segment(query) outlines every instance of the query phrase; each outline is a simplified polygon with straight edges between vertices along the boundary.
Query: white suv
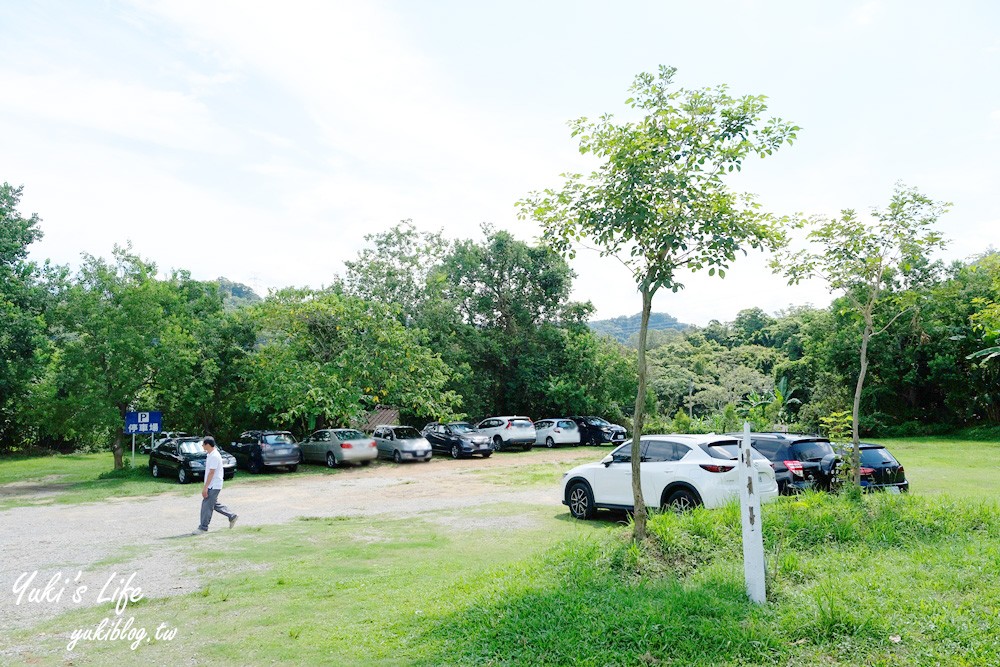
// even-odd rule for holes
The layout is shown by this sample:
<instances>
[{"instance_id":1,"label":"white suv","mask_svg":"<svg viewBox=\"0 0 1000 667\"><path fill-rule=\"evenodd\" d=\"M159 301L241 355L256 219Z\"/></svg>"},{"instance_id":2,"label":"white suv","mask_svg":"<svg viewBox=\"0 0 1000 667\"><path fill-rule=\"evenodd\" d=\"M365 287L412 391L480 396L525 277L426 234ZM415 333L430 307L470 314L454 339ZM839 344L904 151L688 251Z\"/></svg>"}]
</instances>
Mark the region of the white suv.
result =
<instances>
[{"instance_id":1,"label":"white suv","mask_svg":"<svg viewBox=\"0 0 1000 667\"><path fill-rule=\"evenodd\" d=\"M643 497L647 507L685 509L698 505L715 509L738 497L738 442L731 436L709 435L675 435L647 435L641 437L642 455L640 470ZM631 441L627 441L598 463L584 464L571 470L563 477L562 498L575 518L590 519L598 508L634 510L632 486ZM757 490L763 503L777 498L778 492L773 469L766 458L754 451L753 463L757 473Z\"/></svg>"},{"instance_id":2,"label":"white suv","mask_svg":"<svg viewBox=\"0 0 1000 667\"><path fill-rule=\"evenodd\" d=\"M581 444L581 437L580 430L575 422L568 418L551 418L537 421L534 424L536 435L535 444L552 448L558 444L569 444L575 446Z\"/></svg>"},{"instance_id":3,"label":"white suv","mask_svg":"<svg viewBox=\"0 0 1000 667\"><path fill-rule=\"evenodd\" d=\"M512 445L518 445L523 447L524 451L529 451L535 443L536 435L535 428L530 418L522 416L499 416L485 419L475 426L476 430L490 437L493 450L498 451Z\"/></svg>"}]
</instances>

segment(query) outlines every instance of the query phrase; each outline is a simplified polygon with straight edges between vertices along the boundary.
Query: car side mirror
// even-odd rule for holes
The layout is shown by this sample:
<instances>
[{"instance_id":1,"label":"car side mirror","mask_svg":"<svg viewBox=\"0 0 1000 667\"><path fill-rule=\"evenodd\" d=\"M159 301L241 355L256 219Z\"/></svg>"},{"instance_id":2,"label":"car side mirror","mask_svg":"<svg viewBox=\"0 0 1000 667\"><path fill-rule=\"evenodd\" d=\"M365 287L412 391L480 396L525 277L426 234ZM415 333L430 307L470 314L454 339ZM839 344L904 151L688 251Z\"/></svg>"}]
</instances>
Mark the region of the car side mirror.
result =
<instances>
[{"instance_id":1,"label":"car side mirror","mask_svg":"<svg viewBox=\"0 0 1000 667\"><path fill-rule=\"evenodd\" d=\"M610 465L613 461L614 460L612 455L608 453L601 461L602 465L603 463L605 467L611 466Z\"/></svg>"}]
</instances>

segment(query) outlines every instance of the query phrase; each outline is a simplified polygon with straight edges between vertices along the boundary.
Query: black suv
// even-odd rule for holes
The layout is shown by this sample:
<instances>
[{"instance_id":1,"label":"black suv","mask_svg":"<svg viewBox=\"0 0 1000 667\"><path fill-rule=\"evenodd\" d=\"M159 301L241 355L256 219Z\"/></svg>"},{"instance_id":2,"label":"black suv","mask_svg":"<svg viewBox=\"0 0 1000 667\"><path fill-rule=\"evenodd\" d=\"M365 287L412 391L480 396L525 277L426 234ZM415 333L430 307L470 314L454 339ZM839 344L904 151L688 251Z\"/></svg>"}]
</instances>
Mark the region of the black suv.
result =
<instances>
[{"instance_id":1,"label":"black suv","mask_svg":"<svg viewBox=\"0 0 1000 667\"><path fill-rule=\"evenodd\" d=\"M806 489L830 490L835 483L838 464L840 460L828 439L819 436L787 433L750 433L752 447L769 460L774 468L779 493L790 494ZM743 437L741 433L728 434L737 438Z\"/></svg>"},{"instance_id":2,"label":"black suv","mask_svg":"<svg viewBox=\"0 0 1000 667\"><path fill-rule=\"evenodd\" d=\"M624 443L626 435L626 429L619 425L610 423L600 417L592 416L572 416L570 417L579 427L581 444L593 445L610 444L615 445Z\"/></svg>"},{"instance_id":3,"label":"black suv","mask_svg":"<svg viewBox=\"0 0 1000 667\"><path fill-rule=\"evenodd\" d=\"M236 459L238 465L246 468L252 473L259 473L267 468L284 467L293 472L297 470L297 466L301 459L301 449L290 432L273 430L253 430L242 433L237 441L222 448Z\"/></svg>"}]
</instances>

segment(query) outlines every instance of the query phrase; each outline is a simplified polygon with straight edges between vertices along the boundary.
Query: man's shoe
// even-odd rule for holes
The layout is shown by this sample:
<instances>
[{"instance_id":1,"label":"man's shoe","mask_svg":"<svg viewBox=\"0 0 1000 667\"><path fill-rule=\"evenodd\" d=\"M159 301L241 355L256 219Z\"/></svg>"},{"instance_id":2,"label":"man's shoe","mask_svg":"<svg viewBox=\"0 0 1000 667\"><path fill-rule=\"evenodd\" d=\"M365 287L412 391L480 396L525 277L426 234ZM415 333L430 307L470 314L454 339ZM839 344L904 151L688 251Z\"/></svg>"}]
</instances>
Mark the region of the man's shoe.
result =
<instances>
[{"instance_id":1,"label":"man's shoe","mask_svg":"<svg viewBox=\"0 0 1000 667\"><path fill-rule=\"evenodd\" d=\"M202 535L207 533L208 531L207 529L203 529L199 527L199 528L192 532L192 535Z\"/></svg>"},{"instance_id":2,"label":"man's shoe","mask_svg":"<svg viewBox=\"0 0 1000 667\"><path fill-rule=\"evenodd\" d=\"M235 525L237 521L239 515L235 515L230 518L229 519L229 528L232 529Z\"/></svg>"}]
</instances>

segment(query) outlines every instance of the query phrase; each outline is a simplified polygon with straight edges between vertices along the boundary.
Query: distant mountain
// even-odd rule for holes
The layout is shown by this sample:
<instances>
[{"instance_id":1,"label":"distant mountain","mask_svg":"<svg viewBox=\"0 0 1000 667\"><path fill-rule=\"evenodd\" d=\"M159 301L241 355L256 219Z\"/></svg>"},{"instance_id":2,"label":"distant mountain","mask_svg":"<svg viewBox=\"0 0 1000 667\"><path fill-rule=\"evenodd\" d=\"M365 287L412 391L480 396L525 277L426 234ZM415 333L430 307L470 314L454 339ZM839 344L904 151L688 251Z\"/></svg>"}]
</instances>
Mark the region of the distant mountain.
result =
<instances>
[{"instance_id":1,"label":"distant mountain","mask_svg":"<svg viewBox=\"0 0 1000 667\"><path fill-rule=\"evenodd\" d=\"M641 321L641 313L630 316L622 316L615 318L603 320L592 321L588 324L594 332L611 336L624 344L628 343L630 338L639 332ZM650 313L649 330L684 330L690 326L679 322L673 317L666 313Z\"/></svg>"},{"instance_id":2,"label":"distant mountain","mask_svg":"<svg viewBox=\"0 0 1000 667\"><path fill-rule=\"evenodd\" d=\"M256 294L252 288L243 284L231 281L223 277L219 277L216 281L219 287L219 290L223 297L224 306L229 310L234 310L238 308L254 304L262 300L260 296Z\"/></svg>"}]
</instances>

